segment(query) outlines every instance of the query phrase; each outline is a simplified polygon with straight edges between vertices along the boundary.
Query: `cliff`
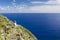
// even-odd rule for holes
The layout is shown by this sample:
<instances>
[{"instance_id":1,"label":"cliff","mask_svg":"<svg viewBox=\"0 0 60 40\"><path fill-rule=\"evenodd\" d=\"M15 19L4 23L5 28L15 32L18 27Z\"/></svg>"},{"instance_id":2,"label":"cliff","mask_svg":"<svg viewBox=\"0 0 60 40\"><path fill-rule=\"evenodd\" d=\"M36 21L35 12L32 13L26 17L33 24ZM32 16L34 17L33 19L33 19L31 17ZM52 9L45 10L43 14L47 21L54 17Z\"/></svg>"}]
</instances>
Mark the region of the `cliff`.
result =
<instances>
[{"instance_id":1,"label":"cliff","mask_svg":"<svg viewBox=\"0 0 60 40\"><path fill-rule=\"evenodd\" d=\"M22 26L17 24L18 25L13 24L15 23L11 21L6 17L2 15L0 15L0 40L37 40L37 38L28 30Z\"/></svg>"}]
</instances>

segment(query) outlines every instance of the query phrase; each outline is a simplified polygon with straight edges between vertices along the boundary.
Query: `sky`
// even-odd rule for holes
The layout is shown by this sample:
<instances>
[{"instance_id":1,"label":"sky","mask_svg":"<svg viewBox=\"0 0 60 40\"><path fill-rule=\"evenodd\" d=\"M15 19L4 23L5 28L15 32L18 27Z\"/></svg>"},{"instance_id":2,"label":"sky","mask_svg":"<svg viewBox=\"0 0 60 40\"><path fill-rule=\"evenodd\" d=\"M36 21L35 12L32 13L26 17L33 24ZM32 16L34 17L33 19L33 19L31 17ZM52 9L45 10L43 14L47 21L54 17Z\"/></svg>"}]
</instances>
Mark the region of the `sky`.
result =
<instances>
[{"instance_id":1,"label":"sky","mask_svg":"<svg viewBox=\"0 0 60 40\"><path fill-rule=\"evenodd\" d=\"M60 13L60 0L0 0L0 13Z\"/></svg>"}]
</instances>

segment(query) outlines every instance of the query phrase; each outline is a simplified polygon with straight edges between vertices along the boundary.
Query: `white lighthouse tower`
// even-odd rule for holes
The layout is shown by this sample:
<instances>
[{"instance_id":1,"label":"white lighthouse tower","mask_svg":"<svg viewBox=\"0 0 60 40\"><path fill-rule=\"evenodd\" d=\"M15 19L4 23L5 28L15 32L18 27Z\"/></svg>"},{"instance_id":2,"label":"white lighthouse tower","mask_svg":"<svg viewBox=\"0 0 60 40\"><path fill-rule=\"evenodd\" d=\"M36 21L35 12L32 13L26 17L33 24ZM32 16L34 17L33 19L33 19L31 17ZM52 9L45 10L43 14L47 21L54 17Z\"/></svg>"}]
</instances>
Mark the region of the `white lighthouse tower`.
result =
<instances>
[{"instance_id":1,"label":"white lighthouse tower","mask_svg":"<svg viewBox=\"0 0 60 40\"><path fill-rule=\"evenodd\" d=\"M14 21L14 25L17 26L17 24L15 20Z\"/></svg>"}]
</instances>

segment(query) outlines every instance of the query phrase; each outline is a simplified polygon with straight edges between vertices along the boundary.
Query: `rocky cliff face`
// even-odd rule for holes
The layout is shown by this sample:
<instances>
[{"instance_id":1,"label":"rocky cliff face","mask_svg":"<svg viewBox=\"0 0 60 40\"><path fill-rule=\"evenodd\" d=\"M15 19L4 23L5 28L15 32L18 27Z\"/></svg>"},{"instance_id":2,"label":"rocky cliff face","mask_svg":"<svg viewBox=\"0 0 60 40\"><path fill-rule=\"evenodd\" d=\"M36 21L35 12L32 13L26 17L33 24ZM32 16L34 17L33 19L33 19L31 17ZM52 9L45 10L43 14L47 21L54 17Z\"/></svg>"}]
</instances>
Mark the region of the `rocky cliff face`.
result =
<instances>
[{"instance_id":1,"label":"rocky cliff face","mask_svg":"<svg viewBox=\"0 0 60 40\"><path fill-rule=\"evenodd\" d=\"M0 40L37 40L37 38L29 31L25 28L20 25L16 25L6 17L2 15L0 15Z\"/></svg>"}]
</instances>

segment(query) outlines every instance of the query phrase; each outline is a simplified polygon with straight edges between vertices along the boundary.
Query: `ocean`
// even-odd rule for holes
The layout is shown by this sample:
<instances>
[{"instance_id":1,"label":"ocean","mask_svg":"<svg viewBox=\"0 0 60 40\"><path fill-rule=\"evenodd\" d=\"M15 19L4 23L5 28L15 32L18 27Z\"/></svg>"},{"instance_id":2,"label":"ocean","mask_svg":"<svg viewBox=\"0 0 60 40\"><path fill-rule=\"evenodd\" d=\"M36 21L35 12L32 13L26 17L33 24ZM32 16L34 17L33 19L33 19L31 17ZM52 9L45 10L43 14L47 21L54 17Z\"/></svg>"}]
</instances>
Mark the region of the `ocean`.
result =
<instances>
[{"instance_id":1,"label":"ocean","mask_svg":"<svg viewBox=\"0 0 60 40\"><path fill-rule=\"evenodd\" d=\"M3 14L3 15L10 19L12 21L16 20L17 22L17 24L19 24L31 31L38 39L39 40L60 40L60 14L56 13L10 13L12 14L8 13L10 14L4 13Z\"/></svg>"}]
</instances>

